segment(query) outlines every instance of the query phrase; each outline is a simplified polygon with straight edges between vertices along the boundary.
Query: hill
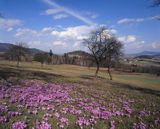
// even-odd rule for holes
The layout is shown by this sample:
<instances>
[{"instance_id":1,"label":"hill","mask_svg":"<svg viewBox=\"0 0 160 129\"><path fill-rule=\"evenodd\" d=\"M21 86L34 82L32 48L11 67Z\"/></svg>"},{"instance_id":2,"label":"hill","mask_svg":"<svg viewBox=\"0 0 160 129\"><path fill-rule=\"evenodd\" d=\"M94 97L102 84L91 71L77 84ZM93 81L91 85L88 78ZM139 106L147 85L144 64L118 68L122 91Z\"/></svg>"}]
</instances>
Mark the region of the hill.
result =
<instances>
[{"instance_id":1,"label":"hill","mask_svg":"<svg viewBox=\"0 0 160 129\"><path fill-rule=\"evenodd\" d=\"M160 52L147 51L142 51L144 52L137 53L137 55L144 55L153 56L159 54L160 54Z\"/></svg>"},{"instance_id":2,"label":"hill","mask_svg":"<svg viewBox=\"0 0 160 129\"><path fill-rule=\"evenodd\" d=\"M0 43L0 53L2 53L7 52L13 45L14 47L14 44L8 43ZM42 50L34 48L28 48L31 53L31 54L35 54L40 52L44 52Z\"/></svg>"},{"instance_id":3,"label":"hill","mask_svg":"<svg viewBox=\"0 0 160 129\"><path fill-rule=\"evenodd\" d=\"M143 52L132 54L125 54L125 57L129 58L133 58L138 59L136 58L143 59L152 59L156 58L154 59L160 58L160 52L147 51L143 51Z\"/></svg>"},{"instance_id":4,"label":"hill","mask_svg":"<svg viewBox=\"0 0 160 129\"><path fill-rule=\"evenodd\" d=\"M0 52L5 52L9 50L9 47L10 49L13 45L14 44L7 43L0 43Z\"/></svg>"},{"instance_id":5,"label":"hill","mask_svg":"<svg viewBox=\"0 0 160 129\"><path fill-rule=\"evenodd\" d=\"M90 54L84 51L78 50L79 51L74 51L66 53L68 55L71 57L85 57L92 56Z\"/></svg>"}]
</instances>

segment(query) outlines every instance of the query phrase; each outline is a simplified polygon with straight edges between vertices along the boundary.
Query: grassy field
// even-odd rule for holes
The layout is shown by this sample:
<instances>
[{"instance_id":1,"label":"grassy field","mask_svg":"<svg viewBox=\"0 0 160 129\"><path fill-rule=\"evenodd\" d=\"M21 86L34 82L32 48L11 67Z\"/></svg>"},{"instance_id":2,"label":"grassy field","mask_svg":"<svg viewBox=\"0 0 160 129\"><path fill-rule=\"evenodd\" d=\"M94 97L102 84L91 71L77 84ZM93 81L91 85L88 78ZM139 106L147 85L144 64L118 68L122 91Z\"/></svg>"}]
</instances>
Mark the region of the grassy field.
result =
<instances>
[{"instance_id":1,"label":"grassy field","mask_svg":"<svg viewBox=\"0 0 160 129\"><path fill-rule=\"evenodd\" d=\"M160 128L160 114L159 110L160 104L160 78L149 74L131 73L125 73L113 71L113 81L110 81L105 68L101 68L97 79L94 78L95 68L90 68L71 65L44 65L43 67L37 62L28 63L22 62L21 67L16 67L16 62L0 61L0 103L0 129L16 129L20 124L24 128L32 129L32 127L39 129L51 129L51 127L55 129L63 128L68 129L75 129L79 128L90 129L132 129L156 129ZM11 86L6 84L5 79L12 83ZM3 86L8 87L6 90Z\"/></svg>"},{"instance_id":2,"label":"grassy field","mask_svg":"<svg viewBox=\"0 0 160 129\"><path fill-rule=\"evenodd\" d=\"M54 74L63 76L72 81L77 80L87 79L93 78L95 72L95 68L90 68L72 65L44 65L42 68L41 65L39 63L35 62L29 63L23 62L19 68L16 67L16 62L0 61L0 67L1 69L6 68L10 68L15 70L17 69L22 70L39 71ZM131 85L131 86L136 87L150 89L155 90L159 90L160 92L160 77L155 77L157 76L141 73L126 73L113 71L113 81L111 81L109 82L114 82ZM109 81L109 78L105 68L101 68L99 74L99 78L103 78L103 80Z\"/></svg>"}]
</instances>

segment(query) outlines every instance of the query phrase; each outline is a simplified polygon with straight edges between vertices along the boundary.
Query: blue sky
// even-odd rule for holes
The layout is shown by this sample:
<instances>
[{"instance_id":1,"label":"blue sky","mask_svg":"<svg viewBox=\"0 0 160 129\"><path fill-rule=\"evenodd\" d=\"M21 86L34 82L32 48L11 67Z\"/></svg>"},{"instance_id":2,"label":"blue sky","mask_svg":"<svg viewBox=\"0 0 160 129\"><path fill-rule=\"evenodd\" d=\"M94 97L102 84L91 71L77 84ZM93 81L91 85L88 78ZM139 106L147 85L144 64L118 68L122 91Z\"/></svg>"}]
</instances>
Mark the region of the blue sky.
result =
<instances>
[{"instance_id":1,"label":"blue sky","mask_svg":"<svg viewBox=\"0 0 160 129\"><path fill-rule=\"evenodd\" d=\"M82 43L82 39L87 37L88 33L101 25L108 27L109 31L116 35L119 40L124 44L124 53L134 53L144 51L160 51L160 20L156 20L160 18L160 7L156 7L152 8L148 6L150 6L152 0L86 0L23 0L0 0L0 12L4 17L0 17L0 42L7 42L11 43L22 42L26 42L28 46L38 48L47 51L51 49L56 53L60 54L66 52L80 49L87 51L87 49Z\"/></svg>"}]
</instances>

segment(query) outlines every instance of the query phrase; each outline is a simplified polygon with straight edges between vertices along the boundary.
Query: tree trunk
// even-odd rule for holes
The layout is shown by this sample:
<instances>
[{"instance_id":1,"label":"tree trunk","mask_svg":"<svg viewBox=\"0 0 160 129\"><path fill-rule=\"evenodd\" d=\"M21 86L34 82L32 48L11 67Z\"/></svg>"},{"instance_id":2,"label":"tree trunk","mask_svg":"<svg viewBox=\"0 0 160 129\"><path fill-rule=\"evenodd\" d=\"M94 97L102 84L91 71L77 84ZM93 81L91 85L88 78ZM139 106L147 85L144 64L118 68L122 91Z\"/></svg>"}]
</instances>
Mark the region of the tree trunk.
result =
<instances>
[{"instance_id":1,"label":"tree trunk","mask_svg":"<svg viewBox=\"0 0 160 129\"><path fill-rule=\"evenodd\" d=\"M19 59L17 62L17 67L19 67Z\"/></svg>"},{"instance_id":2,"label":"tree trunk","mask_svg":"<svg viewBox=\"0 0 160 129\"><path fill-rule=\"evenodd\" d=\"M110 67L108 67L108 72L110 79L111 80L112 80L112 76L110 71Z\"/></svg>"},{"instance_id":3,"label":"tree trunk","mask_svg":"<svg viewBox=\"0 0 160 129\"><path fill-rule=\"evenodd\" d=\"M17 61L17 67L19 67L20 60L18 56Z\"/></svg>"},{"instance_id":4,"label":"tree trunk","mask_svg":"<svg viewBox=\"0 0 160 129\"><path fill-rule=\"evenodd\" d=\"M41 63L41 67L43 68L43 63Z\"/></svg>"},{"instance_id":5,"label":"tree trunk","mask_svg":"<svg viewBox=\"0 0 160 129\"><path fill-rule=\"evenodd\" d=\"M95 74L96 79L97 78L99 70L99 64L97 64L97 68Z\"/></svg>"}]
</instances>

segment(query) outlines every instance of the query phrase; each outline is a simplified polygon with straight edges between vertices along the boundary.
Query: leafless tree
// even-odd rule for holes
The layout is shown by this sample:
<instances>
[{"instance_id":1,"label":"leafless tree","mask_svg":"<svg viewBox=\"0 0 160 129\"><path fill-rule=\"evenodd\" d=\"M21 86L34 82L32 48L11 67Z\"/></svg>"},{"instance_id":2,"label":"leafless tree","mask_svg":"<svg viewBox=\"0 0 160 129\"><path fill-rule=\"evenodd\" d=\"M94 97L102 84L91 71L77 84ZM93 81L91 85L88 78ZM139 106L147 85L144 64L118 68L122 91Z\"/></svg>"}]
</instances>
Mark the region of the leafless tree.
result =
<instances>
[{"instance_id":1,"label":"leafless tree","mask_svg":"<svg viewBox=\"0 0 160 129\"><path fill-rule=\"evenodd\" d=\"M25 58L27 54L28 52L29 54L29 49L27 47L26 43L21 42L17 42L19 43L16 43L16 45L14 45L9 49L7 53L9 57L13 58L12 59L17 61L17 68L19 66L20 62L22 59L23 58Z\"/></svg>"},{"instance_id":2,"label":"leafless tree","mask_svg":"<svg viewBox=\"0 0 160 129\"><path fill-rule=\"evenodd\" d=\"M101 27L99 28L95 31L92 31L90 34L89 38L85 39L84 40L84 44L87 45L87 46L89 49L96 64L96 68L95 77L97 77L99 70L101 62L104 56L105 50L106 52L106 47L104 46L106 46L104 37L104 33L106 30L106 28L105 27Z\"/></svg>"},{"instance_id":3,"label":"leafless tree","mask_svg":"<svg viewBox=\"0 0 160 129\"><path fill-rule=\"evenodd\" d=\"M111 72L110 68L111 69L113 63L118 63L120 58L122 54L122 50L121 52L123 46L121 42L117 40L117 38L113 36L112 36L108 38L107 38L105 43L106 45L105 53L104 57L106 62L106 67L107 65L108 71L107 69L110 79L111 80L112 80L112 76Z\"/></svg>"},{"instance_id":4,"label":"leafless tree","mask_svg":"<svg viewBox=\"0 0 160 129\"><path fill-rule=\"evenodd\" d=\"M112 66L112 64L118 62L119 58L122 54L122 52L121 50L123 45L122 45L120 41L119 42L115 36L114 36L107 30L110 30L104 27L100 27L95 31L91 32L91 33L89 37L90 38L84 39L84 43L88 45L87 46L89 49L91 53L93 58L96 65L96 68L95 77L97 77L100 66L105 65L103 66L107 66L108 69L108 73L110 77L110 80L112 80L112 77L110 69Z\"/></svg>"},{"instance_id":5,"label":"leafless tree","mask_svg":"<svg viewBox=\"0 0 160 129\"><path fill-rule=\"evenodd\" d=\"M47 62L49 55L48 57L48 53L42 52L44 53L38 53L34 55L34 60L41 63L41 67L43 67L43 65L46 61Z\"/></svg>"}]
</instances>

